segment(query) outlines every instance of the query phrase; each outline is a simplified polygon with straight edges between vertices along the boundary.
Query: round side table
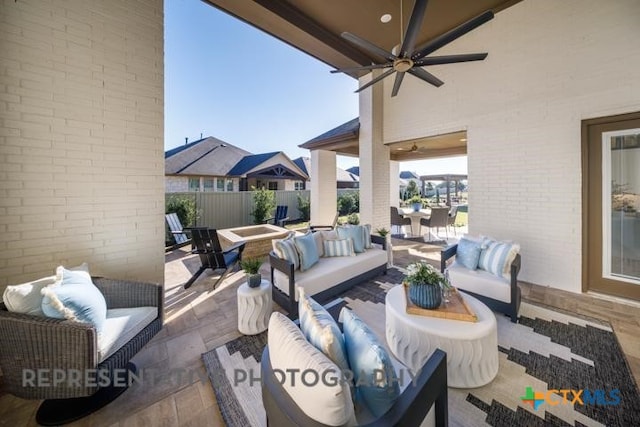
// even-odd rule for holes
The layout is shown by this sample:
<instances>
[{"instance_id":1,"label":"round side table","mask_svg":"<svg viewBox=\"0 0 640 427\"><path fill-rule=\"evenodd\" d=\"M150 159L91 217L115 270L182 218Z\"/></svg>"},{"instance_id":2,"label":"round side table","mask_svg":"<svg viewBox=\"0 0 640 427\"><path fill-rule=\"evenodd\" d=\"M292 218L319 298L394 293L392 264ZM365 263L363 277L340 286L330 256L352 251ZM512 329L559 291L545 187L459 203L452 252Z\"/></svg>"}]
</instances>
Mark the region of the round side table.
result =
<instances>
[{"instance_id":1,"label":"round side table","mask_svg":"<svg viewBox=\"0 0 640 427\"><path fill-rule=\"evenodd\" d=\"M243 335L254 335L267 330L269 320L272 310L271 283L267 280L263 279L259 287L250 288L246 282L241 285L237 290L238 329Z\"/></svg>"}]
</instances>

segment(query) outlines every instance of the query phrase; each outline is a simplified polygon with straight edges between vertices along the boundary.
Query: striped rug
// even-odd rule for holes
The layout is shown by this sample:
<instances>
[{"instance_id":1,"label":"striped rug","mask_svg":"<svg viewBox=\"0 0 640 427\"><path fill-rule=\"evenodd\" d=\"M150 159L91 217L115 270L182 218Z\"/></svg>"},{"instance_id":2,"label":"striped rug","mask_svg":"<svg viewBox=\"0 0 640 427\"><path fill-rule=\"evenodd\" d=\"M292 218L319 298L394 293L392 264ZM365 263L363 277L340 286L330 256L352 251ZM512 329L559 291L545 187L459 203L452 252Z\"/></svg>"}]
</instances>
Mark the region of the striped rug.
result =
<instances>
[{"instance_id":1,"label":"striped rug","mask_svg":"<svg viewBox=\"0 0 640 427\"><path fill-rule=\"evenodd\" d=\"M474 389L449 389L449 420L451 426L626 426L640 425L640 394L612 329L607 324L523 302L520 312L519 322L515 325L505 316L497 314L500 358L498 376L488 385ZM266 332L255 336L243 336L202 355L208 373L224 420L230 426L266 426L259 379L259 360L266 341ZM384 342L384 302L386 291L402 281L402 272L391 268L388 273L353 288L342 295L342 304L352 309L365 320ZM249 374L245 379L233 374L241 371Z\"/></svg>"}]
</instances>

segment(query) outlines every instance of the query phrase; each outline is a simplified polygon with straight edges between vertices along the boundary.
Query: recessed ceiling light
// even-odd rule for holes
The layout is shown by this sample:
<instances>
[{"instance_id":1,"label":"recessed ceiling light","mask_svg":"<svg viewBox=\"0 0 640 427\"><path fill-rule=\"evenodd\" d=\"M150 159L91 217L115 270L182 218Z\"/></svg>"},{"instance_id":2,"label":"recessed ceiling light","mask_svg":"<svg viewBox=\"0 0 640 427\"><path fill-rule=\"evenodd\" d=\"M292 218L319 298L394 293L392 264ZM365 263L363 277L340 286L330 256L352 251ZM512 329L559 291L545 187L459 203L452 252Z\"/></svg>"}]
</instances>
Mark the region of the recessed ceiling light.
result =
<instances>
[{"instance_id":1,"label":"recessed ceiling light","mask_svg":"<svg viewBox=\"0 0 640 427\"><path fill-rule=\"evenodd\" d=\"M392 15L387 13L381 16L380 21L383 23L387 23L391 21L392 17Z\"/></svg>"},{"instance_id":2,"label":"recessed ceiling light","mask_svg":"<svg viewBox=\"0 0 640 427\"><path fill-rule=\"evenodd\" d=\"M467 140L467 138L462 138L458 141L462 142L466 142Z\"/></svg>"}]
</instances>

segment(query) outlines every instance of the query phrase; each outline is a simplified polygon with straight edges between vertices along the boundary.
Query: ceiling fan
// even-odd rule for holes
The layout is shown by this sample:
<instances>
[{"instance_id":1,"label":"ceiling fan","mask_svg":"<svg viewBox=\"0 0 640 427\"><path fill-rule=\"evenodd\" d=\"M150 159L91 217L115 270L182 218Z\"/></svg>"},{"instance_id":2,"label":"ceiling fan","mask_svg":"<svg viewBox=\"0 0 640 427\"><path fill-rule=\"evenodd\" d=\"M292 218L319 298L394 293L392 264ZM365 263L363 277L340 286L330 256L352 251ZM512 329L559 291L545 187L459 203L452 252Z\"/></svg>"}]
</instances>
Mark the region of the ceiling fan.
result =
<instances>
[{"instance_id":1,"label":"ceiling fan","mask_svg":"<svg viewBox=\"0 0 640 427\"><path fill-rule=\"evenodd\" d=\"M416 0L410 19L399 53L396 55L383 49L372 43L348 32L343 32L340 36L371 54L385 58L387 62L364 66L331 70L332 73L342 72L347 73L358 71L391 68L361 87L355 92L359 92L391 75L397 72L392 91L392 97L397 95L405 74L408 73L437 87L445 83L421 67L426 66L484 60L489 53L461 54L426 57L431 53L455 40L492 19L494 15L492 11L487 11L469 20L455 28L439 36L420 47L416 49L415 44L423 21L428 0Z\"/></svg>"}]
</instances>

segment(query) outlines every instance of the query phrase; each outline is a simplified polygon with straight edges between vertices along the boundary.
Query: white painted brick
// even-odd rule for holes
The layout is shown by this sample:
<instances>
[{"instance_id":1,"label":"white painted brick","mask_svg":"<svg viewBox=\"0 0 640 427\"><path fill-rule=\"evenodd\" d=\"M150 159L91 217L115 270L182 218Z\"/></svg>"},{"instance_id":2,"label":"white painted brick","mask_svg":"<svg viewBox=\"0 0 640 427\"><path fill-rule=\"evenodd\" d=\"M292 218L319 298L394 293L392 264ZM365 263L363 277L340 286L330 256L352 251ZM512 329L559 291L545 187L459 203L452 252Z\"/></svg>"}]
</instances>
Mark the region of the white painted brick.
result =
<instances>
[{"instance_id":1,"label":"white painted brick","mask_svg":"<svg viewBox=\"0 0 640 427\"><path fill-rule=\"evenodd\" d=\"M443 48L435 54L488 51L490 55L482 62L428 67L446 84L437 89L410 76L404 80L398 97L390 98L393 79L384 80L384 139L389 142L467 129L470 218L470 231L520 242L523 259L522 280L575 292L581 292L582 235L581 120L640 110L640 48L638 28L640 9L637 0L606 2L595 0L525 0L497 14L495 19Z\"/></svg>"},{"instance_id":2,"label":"white painted brick","mask_svg":"<svg viewBox=\"0 0 640 427\"><path fill-rule=\"evenodd\" d=\"M3 1L0 17L0 107L3 122L0 128L0 180L0 212L2 216L0 250L0 291L6 284L36 278L38 274L50 274L59 263L88 261L104 276L125 277L162 282L164 258L163 187L163 35L162 2L86 2L81 0ZM108 224L95 225L108 218ZM103 254L96 254L95 248L103 250ZM140 79L135 70L141 70Z\"/></svg>"}]
</instances>

